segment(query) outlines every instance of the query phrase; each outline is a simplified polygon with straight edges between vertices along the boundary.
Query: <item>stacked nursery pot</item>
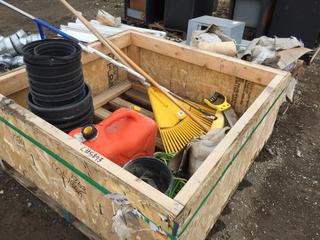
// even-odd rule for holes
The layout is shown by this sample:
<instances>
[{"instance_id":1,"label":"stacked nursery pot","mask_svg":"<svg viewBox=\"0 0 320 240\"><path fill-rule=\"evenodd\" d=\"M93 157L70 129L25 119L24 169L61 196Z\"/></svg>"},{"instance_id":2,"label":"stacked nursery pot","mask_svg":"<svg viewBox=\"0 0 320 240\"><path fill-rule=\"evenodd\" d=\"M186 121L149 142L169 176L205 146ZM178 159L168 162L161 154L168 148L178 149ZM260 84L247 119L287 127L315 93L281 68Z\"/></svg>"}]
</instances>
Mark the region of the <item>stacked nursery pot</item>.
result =
<instances>
[{"instance_id":1,"label":"stacked nursery pot","mask_svg":"<svg viewBox=\"0 0 320 240\"><path fill-rule=\"evenodd\" d=\"M81 60L81 47L73 41L60 39L48 39L30 43L23 48L24 60L29 79L30 89L27 99L27 104L32 112L64 131L68 132L76 128L90 124L92 124L94 112L91 90L89 86L84 81Z\"/></svg>"}]
</instances>

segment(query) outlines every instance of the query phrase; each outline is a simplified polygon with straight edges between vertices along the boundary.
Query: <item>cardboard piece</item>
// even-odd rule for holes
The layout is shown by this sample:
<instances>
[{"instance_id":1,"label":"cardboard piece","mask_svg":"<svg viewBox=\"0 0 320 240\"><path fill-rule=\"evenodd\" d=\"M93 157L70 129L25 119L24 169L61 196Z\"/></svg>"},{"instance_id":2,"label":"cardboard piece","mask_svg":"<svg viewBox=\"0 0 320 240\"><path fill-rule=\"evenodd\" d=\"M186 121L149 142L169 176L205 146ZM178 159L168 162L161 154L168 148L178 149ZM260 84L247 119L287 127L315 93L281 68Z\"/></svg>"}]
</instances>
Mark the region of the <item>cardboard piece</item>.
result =
<instances>
[{"instance_id":1,"label":"cardboard piece","mask_svg":"<svg viewBox=\"0 0 320 240\"><path fill-rule=\"evenodd\" d=\"M122 18L118 17L117 18L113 16L107 12L103 10L99 10L97 16L96 20L103 24L108 26L115 27L120 27L121 25L121 19Z\"/></svg>"},{"instance_id":2,"label":"cardboard piece","mask_svg":"<svg viewBox=\"0 0 320 240\"><path fill-rule=\"evenodd\" d=\"M277 64L280 69L284 70L288 70L288 68L300 58L307 53L312 51L313 50L308 48L304 48L298 47L300 48L295 48L284 50L277 52L277 54L280 58Z\"/></svg>"}]
</instances>

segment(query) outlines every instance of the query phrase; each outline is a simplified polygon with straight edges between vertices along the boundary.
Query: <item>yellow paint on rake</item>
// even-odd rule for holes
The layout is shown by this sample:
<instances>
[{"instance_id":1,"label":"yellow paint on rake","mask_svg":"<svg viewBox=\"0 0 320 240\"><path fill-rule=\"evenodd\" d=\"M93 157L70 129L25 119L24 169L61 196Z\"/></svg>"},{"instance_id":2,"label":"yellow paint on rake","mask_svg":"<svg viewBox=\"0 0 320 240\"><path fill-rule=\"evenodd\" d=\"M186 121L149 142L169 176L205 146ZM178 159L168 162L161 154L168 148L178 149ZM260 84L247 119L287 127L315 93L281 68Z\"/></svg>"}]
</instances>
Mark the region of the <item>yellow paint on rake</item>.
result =
<instances>
[{"instance_id":1,"label":"yellow paint on rake","mask_svg":"<svg viewBox=\"0 0 320 240\"><path fill-rule=\"evenodd\" d=\"M183 139L184 144L186 142L188 142L188 137L180 131L176 130L175 131L174 130L175 134L178 134L176 135L180 137L179 138Z\"/></svg>"},{"instance_id":2,"label":"yellow paint on rake","mask_svg":"<svg viewBox=\"0 0 320 240\"><path fill-rule=\"evenodd\" d=\"M179 147L181 146L181 138L180 140L178 136L176 136L175 131L175 130L174 128L173 131L172 130L170 135L173 141L172 143L175 147L176 150L180 148Z\"/></svg>"},{"instance_id":3,"label":"yellow paint on rake","mask_svg":"<svg viewBox=\"0 0 320 240\"><path fill-rule=\"evenodd\" d=\"M175 153L179 152L182 149L194 138L205 134L205 131L194 121L184 114L181 114L181 110L170 102L165 95L158 90L152 87L148 88L148 93L153 110L154 115L157 122L164 147L166 152ZM180 103L191 112L202 124L208 128L211 128L213 120L208 118L204 117L202 113L186 104L182 102ZM215 110L206 107L196 103L192 103L204 109L213 115L215 115Z\"/></svg>"}]
</instances>

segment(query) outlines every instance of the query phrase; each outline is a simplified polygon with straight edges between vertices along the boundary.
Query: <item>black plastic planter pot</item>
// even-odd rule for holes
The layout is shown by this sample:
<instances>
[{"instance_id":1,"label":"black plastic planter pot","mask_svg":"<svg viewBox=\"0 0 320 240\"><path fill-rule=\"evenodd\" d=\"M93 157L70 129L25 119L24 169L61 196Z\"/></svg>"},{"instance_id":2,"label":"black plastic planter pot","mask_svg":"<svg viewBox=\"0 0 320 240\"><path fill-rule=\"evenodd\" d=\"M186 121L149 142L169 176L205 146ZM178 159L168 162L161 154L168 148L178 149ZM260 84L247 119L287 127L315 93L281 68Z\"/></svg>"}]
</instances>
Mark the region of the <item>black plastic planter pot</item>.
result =
<instances>
[{"instance_id":1,"label":"black plastic planter pot","mask_svg":"<svg viewBox=\"0 0 320 240\"><path fill-rule=\"evenodd\" d=\"M166 193L170 188L173 179L172 174L169 168L161 161L155 158L149 157L140 157L142 158L137 158L128 162L123 168L139 178L160 191Z\"/></svg>"},{"instance_id":2,"label":"black plastic planter pot","mask_svg":"<svg viewBox=\"0 0 320 240\"><path fill-rule=\"evenodd\" d=\"M64 66L69 64L71 65L81 60L81 47L76 43L69 40L59 39L47 39L33 42L26 45L23 49L24 60L26 64L30 64L40 66Z\"/></svg>"},{"instance_id":3,"label":"black plastic planter pot","mask_svg":"<svg viewBox=\"0 0 320 240\"><path fill-rule=\"evenodd\" d=\"M59 106L66 105L73 102L77 102L79 101L85 96L86 92L84 88L85 84L83 83L75 89L71 89L73 90L65 93L60 94L49 94L47 91L47 94L43 94L38 92L32 87L31 88L31 94L34 101L34 102L44 106Z\"/></svg>"},{"instance_id":4,"label":"black plastic planter pot","mask_svg":"<svg viewBox=\"0 0 320 240\"><path fill-rule=\"evenodd\" d=\"M93 119L94 111L92 108L91 110L80 117L76 117L73 119L69 119L64 121L60 121L56 123L51 123L54 125L58 128L63 130L64 132L68 133L71 131L80 127L83 127L87 125L93 124Z\"/></svg>"},{"instance_id":5,"label":"black plastic planter pot","mask_svg":"<svg viewBox=\"0 0 320 240\"><path fill-rule=\"evenodd\" d=\"M81 115L84 109L85 109L92 105L92 101L91 90L90 88L87 84L85 87L86 94L84 98L80 101L70 104L58 107L52 107L52 108L37 106L39 105L34 104L33 99L31 93L28 94L27 100L27 104L28 104L31 111L36 114L46 119L58 119L63 118L67 116Z\"/></svg>"},{"instance_id":6,"label":"black plastic planter pot","mask_svg":"<svg viewBox=\"0 0 320 240\"><path fill-rule=\"evenodd\" d=\"M46 82L38 80L34 80L34 78L30 78L30 75L29 77L29 81L31 86L34 87L44 89L42 90L49 89L55 89L60 88L62 89L67 88L74 85L79 84L79 85L83 83L84 81L82 73L81 75L78 75L72 78L70 78L64 81L55 81L55 79L53 78L49 80L51 81Z\"/></svg>"},{"instance_id":7,"label":"black plastic planter pot","mask_svg":"<svg viewBox=\"0 0 320 240\"><path fill-rule=\"evenodd\" d=\"M27 101L30 110L37 115L61 129L67 132L70 129L74 129L83 126L81 122L88 122L93 120L94 111L90 87L87 85L85 85L85 97L80 101L69 104L63 106L51 107L41 106L37 105L34 101L31 93L28 94ZM69 126L68 124L73 127L65 129L60 127L65 125ZM80 124L77 123L78 119L82 119Z\"/></svg>"},{"instance_id":8,"label":"black plastic planter pot","mask_svg":"<svg viewBox=\"0 0 320 240\"><path fill-rule=\"evenodd\" d=\"M55 95L67 93L76 89L84 85L83 79L82 81L76 80L77 81L73 81L67 84L52 84L50 83L46 84L32 83L31 91L33 91L42 94L50 94ZM31 79L30 82L33 82Z\"/></svg>"},{"instance_id":9,"label":"black plastic planter pot","mask_svg":"<svg viewBox=\"0 0 320 240\"><path fill-rule=\"evenodd\" d=\"M77 62L69 64L56 66L54 65L32 65L25 61L26 65L26 69L28 73L31 76L41 78L45 77L54 78L52 77L59 78L70 74L72 78L72 74L78 74L82 73L82 66L78 64L81 62Z\"/></svg>"},{"instance_id":10,"label":"black plastic planter pot","mask_svg":"<svg viewBox=\"0 0 320 240\"><path fill-rule=\"evenodd\" d=\"M72 80L83 81L83 76L81 58L81 49L79 45L71 41L60 39L50 39L48 40L43 40L30 43L23 48L24 58L29 79L31 80L30 85L35 84L39 84L36 88L40 88L40 83L59 83L63 84Z\"/></svg>"}]
</instances>

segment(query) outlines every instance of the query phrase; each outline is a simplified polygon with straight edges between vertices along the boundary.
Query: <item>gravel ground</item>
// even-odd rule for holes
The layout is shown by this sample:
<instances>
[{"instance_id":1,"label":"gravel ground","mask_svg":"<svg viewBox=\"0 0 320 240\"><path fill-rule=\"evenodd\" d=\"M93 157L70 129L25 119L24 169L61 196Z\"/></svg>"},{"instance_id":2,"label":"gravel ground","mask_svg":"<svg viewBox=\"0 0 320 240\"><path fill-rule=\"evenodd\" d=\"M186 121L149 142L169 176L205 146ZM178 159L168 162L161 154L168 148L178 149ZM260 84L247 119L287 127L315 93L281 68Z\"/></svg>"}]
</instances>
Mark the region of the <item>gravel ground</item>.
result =
<instances>
[{"instance_id":1,"label":"gravel ground","mask_svg":"<svg viewBox=\"0 0 320 240\"><path fill-rule=\"evenodd\" d=\"M311 239L320 239L320 163L319 159L320 147L320 110L320 57L308 68L306 73L299 81L294 103L287 109L288 105L283 106L271 138L252 166L245 179L241 184L207 239L212 240L216 239L221 240L227 239L236 240L242 239L263 240L288 239L292 240ZM17 183L0 170L0 239L20 240L39 239L60 239L67 240L76 239L88 239L67 223L44 204L34 197ZM23 1L17 0L10 1L38 17L39 17L57 26L62 23L69 22L72 18L57 1L41 0L42 1L30 0ZM88 17L93 19L98 9L102 8L116 15L123 15L123 1L113 0L95 0L89 1L77 0L68 1L75 6ZM6 35L14 32L20 28L30 31L36 31L34 24L9 10L0 6L0 35Z\"/></svg>"}]
</instances>

